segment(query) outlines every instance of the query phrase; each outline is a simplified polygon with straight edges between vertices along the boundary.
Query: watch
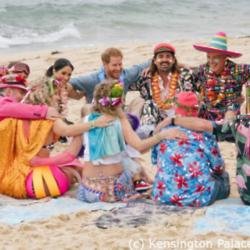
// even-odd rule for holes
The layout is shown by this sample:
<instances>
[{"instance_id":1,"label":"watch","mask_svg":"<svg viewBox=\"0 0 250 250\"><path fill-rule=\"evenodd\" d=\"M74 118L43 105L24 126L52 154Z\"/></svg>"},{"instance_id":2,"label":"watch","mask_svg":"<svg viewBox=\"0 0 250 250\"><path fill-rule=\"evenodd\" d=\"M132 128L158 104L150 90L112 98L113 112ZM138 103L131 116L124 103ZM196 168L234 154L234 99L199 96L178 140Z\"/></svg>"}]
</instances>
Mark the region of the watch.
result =
<instances>
[{"instance_id":1,"label":"watch","mask_svg":"<svg viewBox=\"0 0 250 250\"><path fill-rule=\"evenodd\" d=\"M172 117L171 120L171 125L174 126L175 126L175 117Z\"/></svg>"}]
</instances>

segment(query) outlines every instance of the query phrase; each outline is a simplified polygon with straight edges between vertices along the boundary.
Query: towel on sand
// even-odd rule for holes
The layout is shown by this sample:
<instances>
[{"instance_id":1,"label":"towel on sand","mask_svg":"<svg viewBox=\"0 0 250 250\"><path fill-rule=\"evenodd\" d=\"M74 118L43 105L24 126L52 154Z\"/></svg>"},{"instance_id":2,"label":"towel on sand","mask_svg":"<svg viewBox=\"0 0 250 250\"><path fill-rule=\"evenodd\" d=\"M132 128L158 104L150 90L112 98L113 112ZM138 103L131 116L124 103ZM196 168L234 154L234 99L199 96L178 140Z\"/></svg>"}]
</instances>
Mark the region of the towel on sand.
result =
<instances>
[{"instance_id":1,"label":"towel on sand","mask_svg":"<svg viewBox=\"0 0 250 250\"><path fill-rule=\"evenodd\" d=\"M49 198L40 200L19 200L2 195L0 195L0 223L12 225L17 224L24 222L36 221L41 220L47 219L51 217L60 215L65 214L69 214L82 211L108 210L112 209L127 206L123 203L106 203L102 202L94 203L85 203L70 197L62 197L54 199Z\"/></svg>"},{"instance_id":2,"label":"towel on sand","mask_svg":"<svg viewBox=\"0 0 250 250\"><path fill-rule=\"evenodd\" d=\"M231 198L223 200L217 202L211 206L207 207L205 214L203 217L197 220L194 226L194 233L197 234L202 234L200 235L211 233L211 232L218 233L235 235L250 236L250 228L249 224L250 220L250 207L243 204L239 198Z\"/></svg>"}]
</instances>

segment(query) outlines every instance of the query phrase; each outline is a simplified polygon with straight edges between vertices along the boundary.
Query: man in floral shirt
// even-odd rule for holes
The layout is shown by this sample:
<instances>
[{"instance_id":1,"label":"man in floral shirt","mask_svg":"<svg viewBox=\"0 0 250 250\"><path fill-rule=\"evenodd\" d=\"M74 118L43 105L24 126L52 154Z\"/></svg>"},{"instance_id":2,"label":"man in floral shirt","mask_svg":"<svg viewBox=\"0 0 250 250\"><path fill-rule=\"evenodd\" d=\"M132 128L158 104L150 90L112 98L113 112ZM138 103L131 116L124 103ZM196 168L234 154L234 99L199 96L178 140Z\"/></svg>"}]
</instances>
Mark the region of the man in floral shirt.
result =
<instances>
[{"instance_id":1,"label":"man in floral shirt","mask_svg":"<svg viewBox=\"0 0 250 250\"><path fill-rule=\"evenodd\" d=\"M230 51L227 48L227 35L223 32L218 32L211 40L209 46L195 44L194 48L200 51L207 53L207 63L193 69L192 76L190 80L193 86L193 90L199 92L203 101L204 105L203 111L201 112L199 116L213 121L217 121L223 119L227 110L231 110L240 113L240 106L243 100L241 96L242 86L246 83L250 76L250 65L242 64L237 64L227 58L236 58L241 56L241 53ZM190 90L190 86L188 86L188 90Z\"/></svg>"},{"instance_id":2,"label":"man in floral shirt","mask_svg":"<svg viewBox=\"0 0 250 250\"><path fill-rule=\"evenodd\" d=\"M141 137L147 137L152 133L156 125L165 117L174 115L173 104L174 98L176 93L183 89L183 85L186 81L188 79L185 89L188 89L188 82L191 90L192 86L190 82L191 76L188 69L183 67L178 64L175 54L175 50L174 46L168 43L159 43L154 48L152 61L149 69L149 73L145 76L143 74L135 84L130 86L130 90L136 90L140 92L140 97L144 100L140 116L140 121L141 125L137 132Z\"/></svg>"},{"instance_id":3,"label":"man in floral shirt","mask_svg":"<svg viewBox=\"0 0 250 250\"><path fill-rule=\"evenodd\" d=\"M193 206L198 207L212 204L215 200L227 198L230 192L229 177L224 168L224 162L222 158L215 138L212 133L204 132L196 132L180 127L181 130L186 133L188 139L184 140L164 140L159 144L153 148L152 157L153 163L157 165L157 173L154 182L152 195L155 200L164 203L171 205L184 206ZM190 116L198 116L198 100L195 94L191 92L181 92L177 97L176 102L177 106L175 110L176 114Z\"/></svg>"}]
</instances>

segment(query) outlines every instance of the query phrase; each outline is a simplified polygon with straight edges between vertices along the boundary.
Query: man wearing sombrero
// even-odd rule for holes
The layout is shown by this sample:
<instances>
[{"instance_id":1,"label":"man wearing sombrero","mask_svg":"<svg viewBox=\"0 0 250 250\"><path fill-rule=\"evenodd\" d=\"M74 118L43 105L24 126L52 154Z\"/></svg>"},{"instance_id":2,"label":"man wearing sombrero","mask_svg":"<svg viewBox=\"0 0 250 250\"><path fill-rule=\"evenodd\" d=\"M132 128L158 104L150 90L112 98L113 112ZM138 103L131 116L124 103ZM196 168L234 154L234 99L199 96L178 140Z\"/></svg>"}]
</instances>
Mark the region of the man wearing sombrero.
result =
<instances>
[{"instance_id":1,"label":"man wearing sombrero","mask_svg":"<svg viewBox=\"0 0 250 250\"><path fill-rule=\"evenodd\" d=\"M205 112L200 116L212 120L220 120L224 118L224 115L227 110L232 110L239 113L242 100L241 96L242 86L247 81L250 76L250 65L242 64L237 64L227 58L237 58L241 56L241 53L228 50L227 45L227 35L223 32L218 32L211 40L209 45L202 45L194 44L194 49L207 53L207 63L194 69L192 78L194 90L199 92L201 94L205 107Z\"/></svg>"}]
</instances>

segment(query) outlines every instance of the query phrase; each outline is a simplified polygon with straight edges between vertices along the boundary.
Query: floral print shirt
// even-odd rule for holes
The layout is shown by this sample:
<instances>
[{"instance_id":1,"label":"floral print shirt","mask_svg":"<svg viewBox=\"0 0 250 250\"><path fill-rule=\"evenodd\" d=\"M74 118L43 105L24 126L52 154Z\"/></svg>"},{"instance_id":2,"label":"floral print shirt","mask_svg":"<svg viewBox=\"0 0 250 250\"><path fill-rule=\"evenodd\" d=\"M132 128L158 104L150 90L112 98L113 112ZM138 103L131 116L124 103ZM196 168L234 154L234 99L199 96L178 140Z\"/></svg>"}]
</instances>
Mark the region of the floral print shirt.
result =
<instances>
[{"instance_id":1,"label":"floral print shirt","mask_svg":"<svg viewBox=\"0 0 250 250\"><path fill-rule=\"evenodd\" d=\"M236 180L238 187L238 189L241 199L250 206L250 115L240 115L230 124L229 124L233 134L235 138L235 141L237 153L237 161L236 176ZM230 127L225 126L224 130L226 130Z\"/></svg>"},{"instance_id":2,"label":"floral print shirt","mask_svg":"<svg viewBox=\"0 0 250 250\"><path fill-rule=\"evenodd\" d=\"M203 109L200 115L201 117L212 120L220 120L224 118L224 115L227 110L232 110L238 112L240 111L242 86L247 82L250 77L250 65L244 64L237 64L230 60L226 60L225 68L223 72L219 75L210 72L208 64L203 64L196 68L193 68L191 78L189 74L185 77L189 79L187 85L183 85L185 90L190 90L190 83L192 86L193 91L199 92L202 98L204 105Z\"/></svg>"},{"instance_id":3,"label":"floral print shirt","mask_svg":"<svg viewBox=\"0 0 250 250\"><path fill-rule=\"evenodd\" d=\"M140 77L139 79L134 85L130 86L130 90L135 90L140 92L140 96L145 100L144 106L143 106L140 119L141 125L149 125L153 124L154 125L158 124L161 120L168 116L170 116L174 114L173 109L171 110L165 110L159 109L157 105L154 101L152 95L151 82L151 78L147 76L148 77ZM176 94L177 93L183 90L184 90L184 83L185 85L185 90L189 89L188 88L192 89L191 79L191 75L189 69L183 67L181 68L180 69L180 73L179 77L178 86L176 90ZM161 81L159 82L161 91L162 98L166 97L168 92L168 90L163 87L163 83Z\"/></svg>"},{"instance_id":4,"label":"floral print shirt","mask_svg":"<svg viewBox=\"0 0 250 250\"><path fill-rule=\"evenodd\" d=\"M177 127L187 135L188 139L182 140L164 140L153 148L151 157L153 164L157 165L157 174L156 174L153 186L152 195L154 200L170 205L185 206L192 206L197 207L209 205L215 192L215 183L211 173L222 174L224 170L224 162L221 156L215 137L209 132L199 133L179 127Z\"/></svg>"}]
</instances>

